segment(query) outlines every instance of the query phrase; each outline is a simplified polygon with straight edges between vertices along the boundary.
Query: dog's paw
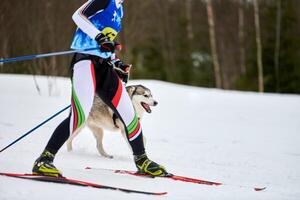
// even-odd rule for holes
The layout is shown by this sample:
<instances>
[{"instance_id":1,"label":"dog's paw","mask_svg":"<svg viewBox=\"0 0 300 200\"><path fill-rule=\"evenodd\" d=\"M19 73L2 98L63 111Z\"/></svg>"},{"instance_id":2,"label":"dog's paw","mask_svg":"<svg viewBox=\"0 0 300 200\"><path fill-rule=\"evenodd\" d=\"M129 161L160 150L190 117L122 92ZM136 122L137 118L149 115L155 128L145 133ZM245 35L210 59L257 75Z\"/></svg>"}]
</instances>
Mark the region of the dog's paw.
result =
<instances>
[{"instance_id":1,"label":"dog's paw","mask_svg":"<svg viewBox=\"0 0 300 200\"><path fill-rule=\"evenodd\" d=\"M102 155L105 157L111 159L113 159L113 157L114 156L110 155L106 154L108 155Z\"/></svg>"},{"instance_id":2,"label":"dog's paw","mask_svg":"<svg viewBox=\"0 0 300 200\"><path fill-rule=\"evenodd\" d=\"M113 156L108 154L105 152L99 152L100 154L100 156L102 156L106 158L113 159Z\"/></svg>"}]
</instances>

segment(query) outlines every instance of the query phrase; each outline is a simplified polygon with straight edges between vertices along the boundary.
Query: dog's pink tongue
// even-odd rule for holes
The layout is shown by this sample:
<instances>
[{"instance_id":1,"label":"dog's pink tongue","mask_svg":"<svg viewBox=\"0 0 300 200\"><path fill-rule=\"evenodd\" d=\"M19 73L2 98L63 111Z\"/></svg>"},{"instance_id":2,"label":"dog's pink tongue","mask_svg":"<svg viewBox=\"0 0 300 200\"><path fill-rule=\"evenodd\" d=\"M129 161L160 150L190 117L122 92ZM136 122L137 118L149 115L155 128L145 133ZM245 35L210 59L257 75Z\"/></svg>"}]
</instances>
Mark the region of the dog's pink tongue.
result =
<instances>
[{"instance_id":1,"label":"dog's pink tongue","mask_svg":"<svg viewBox=\"0 0 300 200\"><path fill-rule=\"evenodd\" d=\"M145 110L149 113L151 113L151 110L149 105L145 103L142 103L143 106Z\"/></svg>"}]
</instances>

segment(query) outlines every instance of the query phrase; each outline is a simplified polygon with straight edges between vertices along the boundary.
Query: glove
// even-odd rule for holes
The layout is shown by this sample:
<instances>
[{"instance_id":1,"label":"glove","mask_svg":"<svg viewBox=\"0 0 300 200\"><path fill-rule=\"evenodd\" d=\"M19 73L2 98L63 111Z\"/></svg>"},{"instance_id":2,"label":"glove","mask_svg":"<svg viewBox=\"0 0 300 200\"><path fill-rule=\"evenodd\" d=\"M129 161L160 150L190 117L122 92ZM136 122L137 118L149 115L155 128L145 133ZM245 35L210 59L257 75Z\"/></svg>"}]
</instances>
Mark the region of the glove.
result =
<instances>
[{"instance_id":1,"label":"glove","mask_svg":"<svg viewBox=\"0 0 300 200\"><path fill-rule=\"evenodd\" d=\"M125 83L127 83L128 82L129 74L130 69L132 65L124 64L123 63L120 59L117 58L117 59L111 61L112 64L114 69L118 75L121 80Z\"/></svg>"},{"instance_id":2,"label":"glove","mask_svg":"<svg viewBox=\"0 0 300 200\"><path fill-rule=\"evenodd\" d=\"M96 42L97 41L100 48L101 52L112 52L112 54L115 50L115 46L116 48L115 42L110 40L110 39L103 34L101 33L99 33L95 38Z\"/></svg>"}]
</instances>

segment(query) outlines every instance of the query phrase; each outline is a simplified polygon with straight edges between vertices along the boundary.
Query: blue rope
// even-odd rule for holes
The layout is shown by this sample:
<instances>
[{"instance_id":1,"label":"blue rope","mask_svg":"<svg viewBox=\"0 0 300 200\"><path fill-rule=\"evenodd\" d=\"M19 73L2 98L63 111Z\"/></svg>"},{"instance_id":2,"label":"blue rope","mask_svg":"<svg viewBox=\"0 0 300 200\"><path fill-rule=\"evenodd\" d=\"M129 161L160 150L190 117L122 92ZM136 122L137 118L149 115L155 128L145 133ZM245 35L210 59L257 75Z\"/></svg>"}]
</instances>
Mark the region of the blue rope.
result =
<instances>
[{"instance_id":1,"label":"blue rope","mask_svg":"<svg viewBox=\"0 0 300 200\"><path fill-rule=\"evenodd\" d=\"M58 115L66 110L72 106L70 105L68 105L68 106L64 108L47 119L35 127L30 130L14 141L2 149L1 148L0 153L2 152L22 139L23 138L31 133L49 121Z\"/></svg>"},{"instance_id":2,"label":"blue rope","mask_svg":"<svg viewBox=\"0 0 300 200\"><path fill-rule=\"evenodd\" d=\"M5 63L21 61L30 60L40 58L55 56L64 55L75 53L90 51L98 49L99 48L88 48L90 49L74 50L65 51L57 52L47 53L43 54L39 54L24 56L16 57L14 58L0 59L0 63Z\"/></svg>"}]
</instances>

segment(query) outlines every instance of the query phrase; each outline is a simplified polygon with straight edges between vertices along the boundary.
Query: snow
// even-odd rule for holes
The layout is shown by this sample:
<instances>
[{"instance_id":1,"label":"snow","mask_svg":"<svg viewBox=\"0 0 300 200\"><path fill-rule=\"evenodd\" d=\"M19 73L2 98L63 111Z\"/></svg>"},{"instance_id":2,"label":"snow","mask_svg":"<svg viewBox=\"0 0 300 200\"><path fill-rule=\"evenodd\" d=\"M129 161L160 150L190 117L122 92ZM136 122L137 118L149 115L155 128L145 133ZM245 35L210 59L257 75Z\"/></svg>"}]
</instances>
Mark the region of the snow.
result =
<instances>
[{"instance_id":1,"label":"snow","mask_svg":"<svg viewBox=\"0 0 300 200\"><path fill-rule=\"evenodd\" d=\"M151 80L134 80L128 84L142 84L151 89L155 98L159 103L157 107L152 108L152 114L145 114L142 122L144 134L147 139L146 147L149 158L164 165L171 173L225 183L220 186L210 186L159 179L151 179L115 174L102 170L86 170L85 167L135 170L130 150L120 134L108 132L105 136L104 146L109 153L113 155L114 159L108 159L98 155L93 137L88 129L84 129L74 141L74 152L68 153L64 145L56 157L55 164L67 177L108 185L134 189L169 193L164 196L150 196L138 194L129 194L117 191L88 188L50 183L43 183L0 176L0 199L18 200L25 199L41 199L45 200L62 199L131 199L176 199L249 199L296 200L300 198L300 95L261 94L248 92L227 91L186 86ZM70 80L63 78L52 79L51 97L49 96L48 79L44 77L36 77L42 93L37 92L32 76L1 74L0 79L0 89L1 93L0 104L1 113L0 120L0 145L1 149L20 136L69 104L70 96ZM39 156L56 126L67 116L68 112L64 112L11 147L0 153L0 172L30 173L34 160ZM256 187L267 186L265 191L257 192L252 189Z\"/></svg>"}]
</instances>

